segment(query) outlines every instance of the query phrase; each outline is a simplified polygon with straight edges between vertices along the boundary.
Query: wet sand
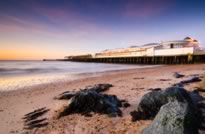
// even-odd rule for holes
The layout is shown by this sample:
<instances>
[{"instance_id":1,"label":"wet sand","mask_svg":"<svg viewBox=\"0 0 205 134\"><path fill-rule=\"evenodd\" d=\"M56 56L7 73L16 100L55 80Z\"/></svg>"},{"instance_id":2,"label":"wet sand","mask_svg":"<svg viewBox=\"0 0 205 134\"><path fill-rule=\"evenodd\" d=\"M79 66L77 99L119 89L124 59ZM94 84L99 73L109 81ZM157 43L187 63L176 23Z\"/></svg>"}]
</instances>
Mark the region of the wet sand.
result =
<instances>
[{"instance_id":1,"label":"wet sand","mask_svg":"<svg viewBox=\"0 0 205 134\"><path fill-rule=\"evenodd\" d=\"M194 65L179 65L163 66L151 68L137 69L118 71L108 72L96 77L86 78L80 80L68 81L54 82L45 84L26 87L22 89L14 91L2 92L0 94L0 127L0 133L4 134L11 133L30 133L61 134L67 133L68 134L76 134L83 133L81 134L102 133L136 133L140 133L141 130L152 122L148 120L144 121L131 122L130 111L134 110L138 103L140 99L145 93L149 92L148 88L165 88L169 87L174 84L186 79L195 74L204 75L205 73L205 64L198 64ZM108 83L114 86L104 93L109 94L117 95L118 98L128 100L131 105L132 106L126 109L122 109L123 115L122 117L111 118L106 115L95 114L91 117L86 117L81 115L75 114L67 116L57 120L53 118L57 111L69 102L65 101L55 100L53 98L57 95L65 91L76 91L90 85L100 84L98 83ZM22 118L24 115L34 110L43 107L50 108L50 111L43 116L48 118L49 125L40 129L26 130ZM174 78L173 75L174 72L179 72L187 76L179 79ZM201 83L193 83L184 87L188 90L192 90ZM160 79L169 79L164 81Z\"/></svg>"}]
</instances>

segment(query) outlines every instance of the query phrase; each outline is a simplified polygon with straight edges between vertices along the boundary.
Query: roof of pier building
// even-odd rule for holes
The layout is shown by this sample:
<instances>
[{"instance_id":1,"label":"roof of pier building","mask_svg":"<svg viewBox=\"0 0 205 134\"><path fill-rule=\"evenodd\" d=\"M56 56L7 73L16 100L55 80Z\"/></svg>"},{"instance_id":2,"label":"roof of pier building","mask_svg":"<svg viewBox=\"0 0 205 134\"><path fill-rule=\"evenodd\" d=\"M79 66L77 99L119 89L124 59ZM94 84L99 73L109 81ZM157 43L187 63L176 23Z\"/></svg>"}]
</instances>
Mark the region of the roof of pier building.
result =
<instances>
[{"instance_id":1,"label":"roof of pier building","mask_svg":"<svg viewBox=\"0 0 205 134\"><path fill-rule=\"evenodd\" d=\"M187 37L183 39L185 40L183 41L193 41L193 38L189 37Z\"/></svg>"},{"instance_id":2,"label":"roof of pier building","mask_svg":"<svg viewBox=\"0 0 205 134\"><path fill-rule=\"evenodd\" d=\"M166 41L162 41L161 43L162 45L166 45L175 44L180 45L195 46L199 46L199 41L190 37L187 37L182 40L178 40Z\"/></svg>"}]
</instances>

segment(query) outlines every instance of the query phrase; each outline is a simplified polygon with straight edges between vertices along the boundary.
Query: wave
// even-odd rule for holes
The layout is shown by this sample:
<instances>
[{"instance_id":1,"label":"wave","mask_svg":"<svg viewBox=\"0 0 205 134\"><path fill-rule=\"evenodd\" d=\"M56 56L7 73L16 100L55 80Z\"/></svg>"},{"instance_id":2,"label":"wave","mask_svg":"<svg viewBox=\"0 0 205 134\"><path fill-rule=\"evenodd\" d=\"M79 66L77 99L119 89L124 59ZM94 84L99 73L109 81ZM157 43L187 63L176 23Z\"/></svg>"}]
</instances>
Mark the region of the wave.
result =
<instances>
[{"instance_id":1,"label":"wave","mask_svg":"<svg viewBox=\"0 0 205 134\"><path fill-rule=\"evenodd\" d=\"M48 72L60 70L57 68L28 68L24 69L18 68L0 68L0 73L31 73L44 72Z\"/></svg>"},{"instance_id":2,"label":"wave","mask_svg":"<svg viewBox=\"0 0 205 134\"><path fill-rule=\"evenodd\" d=\"M45 75L43 74L49 75L47 74L56 75L65 75L69 74L69 75L73 74L92 73L109 71L116 70L130 69L137 68L144 68L149 66L130 65L118 65L114 64L92 63L85 63L65 62L40 62L34 61L36 62L30 61L25 62L23 61L19 62L13 61L2 62L4 61L0 62L0 78L3 77L9 77L22 76L41 75Z\"/></svg>"}]
</instances>

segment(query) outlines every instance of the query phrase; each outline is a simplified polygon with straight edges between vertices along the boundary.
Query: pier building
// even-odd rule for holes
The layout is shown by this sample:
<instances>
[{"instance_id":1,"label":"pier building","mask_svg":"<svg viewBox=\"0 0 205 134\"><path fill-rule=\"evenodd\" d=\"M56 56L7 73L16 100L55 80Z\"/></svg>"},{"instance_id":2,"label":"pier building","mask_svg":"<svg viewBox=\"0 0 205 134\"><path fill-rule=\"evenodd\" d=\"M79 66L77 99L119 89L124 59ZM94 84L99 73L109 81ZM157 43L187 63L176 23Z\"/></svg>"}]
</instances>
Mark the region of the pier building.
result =
<instances>
[{"instance_id":1,"label":"pier building","mask_svg":"<svg viewBox=\"0 0 205 134\"><path fill-rule=\"evenodd\" d=\"M86 55L68 56L66 59L70 61L74 61L93 62L114 63L122 63L143 64L181 64L200 63L204 63L205 61L205 49L201 46L199 41L190 37L187 37L181 40L163 41L159 43L152 43L140 46L134 46L126 48L115 49L111 50L105 50L101 52L91 55L90 54Z\"/></svg>"},{"instance_id":2,"label":"pier building","mask_svg":"<svg viewBox=\"0 0 205 134\"><path fill-rule=\"evenodd\" d=\"M201 54L205 54L205 53L204 49L200 46L200 43L196 40L189 37L187 37L183 40L164 41L163 41L160 43L154 43L148 44L141 46L134 46L127 48L123 49L107 50L95 54L95 58L116 57L124 57L143 56L173 56L186 55Z\"/></svg>"}]
</instances>

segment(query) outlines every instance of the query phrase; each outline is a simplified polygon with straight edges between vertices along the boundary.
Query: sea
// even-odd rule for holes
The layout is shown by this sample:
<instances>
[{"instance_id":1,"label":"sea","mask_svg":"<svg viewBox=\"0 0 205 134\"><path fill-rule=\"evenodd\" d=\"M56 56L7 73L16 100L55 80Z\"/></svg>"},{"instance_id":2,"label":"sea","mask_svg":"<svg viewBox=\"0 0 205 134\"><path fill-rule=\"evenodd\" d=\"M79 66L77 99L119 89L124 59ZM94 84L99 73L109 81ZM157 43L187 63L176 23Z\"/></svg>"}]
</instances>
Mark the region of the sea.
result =
<instances>
[{"instance_id":1,"label":"sea","mask_svg":"<svg viewBox=\"0 0 205 134\"><path fill-rule=\"evenodd\" d=\"M35 85L49 83L59 81L66 81L80 79L87 77L93 77L104 74L102 73L104 72L113 71L142 68L147 68L152 67L154 66L142 65L133 65L117 64L95 63L72 62L66 61L0 61L0 91L6 91L15 90Z\"/></svg>"}]
</instances>

